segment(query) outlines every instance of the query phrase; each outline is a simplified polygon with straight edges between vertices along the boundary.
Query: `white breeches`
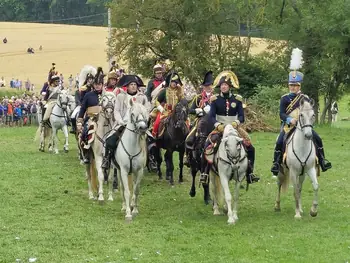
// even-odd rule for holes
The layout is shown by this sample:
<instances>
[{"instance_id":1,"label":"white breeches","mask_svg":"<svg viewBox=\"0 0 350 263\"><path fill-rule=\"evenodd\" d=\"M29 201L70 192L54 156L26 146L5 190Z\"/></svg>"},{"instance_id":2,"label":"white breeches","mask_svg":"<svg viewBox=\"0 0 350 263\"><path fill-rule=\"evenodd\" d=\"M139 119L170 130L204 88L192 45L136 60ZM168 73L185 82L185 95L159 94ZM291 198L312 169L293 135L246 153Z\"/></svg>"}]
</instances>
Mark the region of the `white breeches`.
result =
<instances>
[{"instance_id":1,"label":"white breeches","mask_svg":"<svg viewBox=\"0 0 350 263\"><path fill-rule=\"evenodd\" d=\"M81 106L77 106L74 110L71 115L71 118L75 118L76 117L80 110Z\"/></svg>"}]
</instances>

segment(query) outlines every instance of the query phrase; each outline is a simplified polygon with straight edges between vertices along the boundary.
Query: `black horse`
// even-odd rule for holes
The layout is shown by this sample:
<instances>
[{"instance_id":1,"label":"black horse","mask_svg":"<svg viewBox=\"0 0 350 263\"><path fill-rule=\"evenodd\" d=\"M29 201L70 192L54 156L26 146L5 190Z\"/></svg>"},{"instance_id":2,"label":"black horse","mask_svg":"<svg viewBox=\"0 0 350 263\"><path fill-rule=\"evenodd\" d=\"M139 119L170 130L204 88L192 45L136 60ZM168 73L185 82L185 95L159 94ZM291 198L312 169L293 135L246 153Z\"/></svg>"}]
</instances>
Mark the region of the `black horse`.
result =
<instances>
[{"instance_id":1,"label":"black horse","mask_svg":"<svg viewBox=\"0 0 350 263\"><path fill-rule=\"evenodd\" d=\"M160 152L162 148L166 150L164 157L166 164L166 178L172 186L174 184L173 173L174 169L173 158L173 152L175 151L179 152L179 167L180 171L179 178L179 183L183 183L183 160L185 149L185 140L188 134L189 130L186 122L188 117L188 103L186 99L182 99L179 103L177 103L173 111L170 116L166 119L164 124L165 128L164 133L157 139L156 143L157 147L154 147L155 154L155 158L157 162L157 168L159 179L163 179L162 178L161 166L162 160Z\"/></svg>"},{"instance_id":2,"label":"black horse","mask_svg":"<svg viewBox=\"0 0 350 263\"><path fill-rule=\"evenodd\" d=\"M207 114L197 120L197 130L195 138L193 141L192 149L189 152L189 161L191 169L192 179L192 184L191 189L189 193L191 197L195 197L196 193L195 179L197 172L201 170L201 167L205 164L202 164L202 155L204 151L204 147L208 136L213 129L213 125L209 115ZM205 204L209 204L210 200L209 188L209 184L202 184L204 191L204 200Z\"/></svg>"}]
</instances>

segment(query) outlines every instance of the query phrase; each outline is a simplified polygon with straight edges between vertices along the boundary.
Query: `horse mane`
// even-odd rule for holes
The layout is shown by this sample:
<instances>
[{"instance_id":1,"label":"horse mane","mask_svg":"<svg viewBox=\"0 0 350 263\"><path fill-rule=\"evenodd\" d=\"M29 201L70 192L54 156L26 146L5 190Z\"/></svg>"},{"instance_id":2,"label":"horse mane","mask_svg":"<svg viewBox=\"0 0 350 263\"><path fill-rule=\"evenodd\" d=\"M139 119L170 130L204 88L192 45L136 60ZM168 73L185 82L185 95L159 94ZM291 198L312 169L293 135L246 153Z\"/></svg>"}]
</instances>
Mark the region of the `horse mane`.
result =
<instances>
[{"instance_id":1,"label":"horse mane","mask_svg":"<svg viewBox=\"0 0 350 263\"><path fill-rule=\"evenodd\" d=\"M225 138L229 136L234 136L238 137L238 134L236 129L234 129L232 125L226 125L223 133L223 138Z\"/></svg>"}]
</instances>

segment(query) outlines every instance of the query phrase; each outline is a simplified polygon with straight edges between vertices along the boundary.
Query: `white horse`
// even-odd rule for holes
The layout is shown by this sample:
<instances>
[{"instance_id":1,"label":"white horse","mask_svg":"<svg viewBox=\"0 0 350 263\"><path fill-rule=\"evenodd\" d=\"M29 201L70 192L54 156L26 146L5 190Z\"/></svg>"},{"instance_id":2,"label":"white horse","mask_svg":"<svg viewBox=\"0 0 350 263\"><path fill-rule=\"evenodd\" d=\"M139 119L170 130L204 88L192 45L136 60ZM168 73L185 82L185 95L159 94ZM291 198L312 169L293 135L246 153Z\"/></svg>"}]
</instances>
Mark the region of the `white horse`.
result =
<instances>
[{"instance_id":1,"label":"white horse","mask_svg":"<svg viewBox=\"0 0 350 263\"><path fill-rule=\"evenodd\" d=\"M313 100L307 101L301 98L300 105L300 110L297 124L295 132L287 139L286 146L285 164L282 165L278 176L278 190L275 205L275 211L280 211L280 201L281 187L285 192L288 187L289 177L293 183L295 202L296 206L295 211L295 218L301 218L302 209L301 198L302 185L304 181L306 172L308 174L312 182L314 193L314 198L310 212L311 217L317 216L318 196L318 182L317 177L320 172L319 166L316 162L316 149L313 140L313 124L315 120L315 116L313 107L314 103Z\"/></svg>"},{"instance_id":2,"label":"white horse","mask_svg":"<svg viewBox=\"0 0 350 263\"><path fill-rule=\"evenodd\" d=\"M238 209L238 203L240 186L246 175L248 167L248 161L246 152L243 145L243 139L238 134L236 129L234 129L230 124L225 126L223 137L218 150L214 157L214 164L218 169L218 175L213 171L210 172L211 179L210 182L212 186L213 205L214 215L220 215L219 204L222 200L222 190L224 193L226 205L228 219L228 224L234 224L238 219L237 213ZM232 196L229 187L229 181L233 179L235 182L234 196L233 211L232 208Z\"/></svg>"},{"instance_id":3,"label":"white horse","mask_svg":"<svg viewBox=\"0 0 350 263\"><path fill-rule=\"evenodd\" d=\"M337 116L339 111L338 106L336 101L334 101L331 106L332 122L333 123L337 121Z\"/></svg>"},{"instance_id":4,"label":"white horse","mask_svg":"<svg viewBox=\"0 0 350 263\"><path fill-rule=\"evenodd\" d=\"M125 129L121 137L115 152L115 156L116 164L120 178L121 186L121 194L123 201L122 210L126 212L125 218L128 222L132 220L132 216L136 216L138 213L138 199L141 180L143 176L143 170L146 164L147 154L146 141L148 125L147 126L149 115L147 108L141 104L130 99L129 104L130 102L131 107L127 113L128 115L128 121ZM113 170L111 168L109 178L113 177L111 175ZM131 187L133 192L131 199L130 193Z\"/></svg>"},{"instance_id":5,"label":"white horse","mask_svg":"<svg viewBox=\"0 0 350 263\"><path fill-rule=\"evenodd\" d=\"M102 168L101 168L104 150L104 146L106 135L113 127L114 117L114 108L116 97L113 92L103 92L101 98L101 112L95 117L92 118L96 120L89 119L89 126L94 123L96 124L96 130L94 134L95 138L90 144L89 155L90 163L86 165L86 176L88 180L88 191L89 199L95 199L94 193L97 189L96 173L95 169L97 170L98 186L98 201L103 202L104 200L103 192L104 174ZM113 200L112 193L113 188L108 194L109 196L108 200ZM111 185L113 184L112 177L109 179L112 181L107 183Z\"/></svg>"},{"instance_id":6,"label":"white horse","mask_svg":"<svg viewBox=\"0 0 350 263\"><path fill-rule=\"evenodd\" d=\"M63 131L65 138L64 150L67 154L68 150L68 130L67 126L68 114L69 94L66 90L58 91L58 95L55 106L54 104L51 114L49 118L49 122L41 123L40 122L37 134L40 133L40 142L39 151L44 152L45 148L45 140L49 137L49 151L53 151L54 153L58 154L57 143L58 140L57 135L58 130L60 129Z\"/></svg>"}]
</instances>

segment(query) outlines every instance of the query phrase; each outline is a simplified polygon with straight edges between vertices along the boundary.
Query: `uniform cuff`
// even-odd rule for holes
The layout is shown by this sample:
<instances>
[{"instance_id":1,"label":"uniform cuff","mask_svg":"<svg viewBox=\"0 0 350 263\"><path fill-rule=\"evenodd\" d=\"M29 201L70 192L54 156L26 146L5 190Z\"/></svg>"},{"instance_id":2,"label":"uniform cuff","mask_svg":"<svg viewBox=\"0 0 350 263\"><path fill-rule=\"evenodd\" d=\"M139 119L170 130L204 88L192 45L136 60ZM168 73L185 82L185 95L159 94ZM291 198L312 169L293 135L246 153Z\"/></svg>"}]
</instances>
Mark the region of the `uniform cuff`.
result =
<instances>
[{"instance_id":1,"label":"uniform cuff","mask_svg":"<svg viewBox=\"0 0 350 263\"><path fill-rule=\"evenodd\" d=\"M291 117L287 117L286 121L288 125L289 123L290 125L290 123L293 118Z\"/></svg>"}]
</instances>

